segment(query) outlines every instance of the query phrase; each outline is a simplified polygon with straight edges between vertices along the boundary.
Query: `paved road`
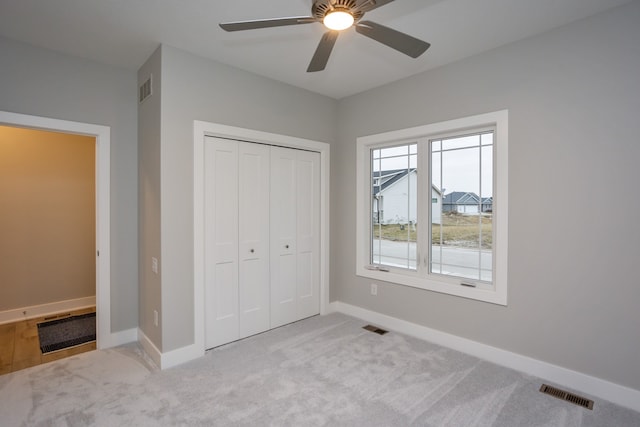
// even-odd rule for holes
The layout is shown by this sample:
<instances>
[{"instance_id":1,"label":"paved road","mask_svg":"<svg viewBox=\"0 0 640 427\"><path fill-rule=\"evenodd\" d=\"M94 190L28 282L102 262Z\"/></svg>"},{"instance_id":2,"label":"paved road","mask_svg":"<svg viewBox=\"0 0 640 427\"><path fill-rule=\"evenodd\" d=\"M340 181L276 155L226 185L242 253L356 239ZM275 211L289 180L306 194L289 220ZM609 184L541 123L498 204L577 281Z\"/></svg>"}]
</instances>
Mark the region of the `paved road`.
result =
<instances>
[{"instance_id":1,"label":"paved road","mask_svg":"<svg viewBox=\"0 0 640 427\"><path fill-rule=\"evenodd\" d=\"M482 268L482 280L491 280L490 272L492 265L492 255L491 251L485 250L480 251L466 248L459 248L451 246L443 246L433 245L433 273L453 274L465 277L477 278L479 266ZM416 244L413 242L397 242L386 240L380 240L376 239L373 246L374 250L374 261L378 262L385 265L402 267L407 268L407 258L409 261L409 268L416 268Z\"/></svg>"}]
</instances>

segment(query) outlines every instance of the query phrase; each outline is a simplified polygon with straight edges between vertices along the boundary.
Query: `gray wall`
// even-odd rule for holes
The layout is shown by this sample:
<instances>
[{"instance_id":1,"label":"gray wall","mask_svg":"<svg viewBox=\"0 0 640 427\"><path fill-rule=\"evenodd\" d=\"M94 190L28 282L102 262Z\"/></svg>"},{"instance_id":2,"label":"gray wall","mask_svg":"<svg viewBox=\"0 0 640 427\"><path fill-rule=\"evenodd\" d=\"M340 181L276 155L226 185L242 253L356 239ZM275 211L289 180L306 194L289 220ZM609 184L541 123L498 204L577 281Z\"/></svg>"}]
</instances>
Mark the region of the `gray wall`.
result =
<instances>
[{"instance_id":1,"label":"gray wall","mask_svg":"<svg viewBox=\"0 0 640 427\"><path fill-rule=\"evenodd\" d=\"M136 79L135 72L120 69L77 58L63 55L0 38L0 57L2 61L0 68L0 110L18 113L111 126L111 332L137 327L137 185L137 146Z\"/></svg>"},{"instance_id":2,"label":"gray wall","mask_svg":"<svg viewBox=\"0 0 640 427\"><path fill-rule=\"evenodd\" d=\"M640 371L638 367L640 319L640 287L637 280L640 200L638 196L640 145L640 2L635 2L598 16L438 69L342 100L339 106L338 144L332 145L332 167L331 300L352 304L558 365L640 390ZM355 276L355 139L362 136L502 109L509 109L509 270L508 307L499 306L387 283L379 283L377 297L369 296L369 281Z\"/></svg>"},{"instance_id":3,"label":"gray wall","mask_svg":"<svg viewBox=\"0 0 640 427\"><path fill-rule=\"evenodd\" d=\"M139 218L139 328L158 348L162 348L162 324L160 315L158 326L154 325L154 309L160 313L162 296L161 289L162 260L161 255L161 110L162 88L161 51L159 47L138 71L138 87L152 75L152 95L138 106L138 160L139 196L138 200ZM159 259L159 269L156 275L152 270L151 257Z\"/></svg>"},{"instance_id":4,"label":"gray wall","mask_svg":"<svg viewBox=\"0 0 640 427\"><path fill-rule=\"evenodd\" d=\"M327 142L335 141L336 101L332 99L214 62L168 46L162 46L161 55L162 70L161 164L162 306L162 351L166 352L194 343L193 316L193 123L195 119ZM149 313L143 312L140 319L146 319Z\"/></svg>"}]
</instances>

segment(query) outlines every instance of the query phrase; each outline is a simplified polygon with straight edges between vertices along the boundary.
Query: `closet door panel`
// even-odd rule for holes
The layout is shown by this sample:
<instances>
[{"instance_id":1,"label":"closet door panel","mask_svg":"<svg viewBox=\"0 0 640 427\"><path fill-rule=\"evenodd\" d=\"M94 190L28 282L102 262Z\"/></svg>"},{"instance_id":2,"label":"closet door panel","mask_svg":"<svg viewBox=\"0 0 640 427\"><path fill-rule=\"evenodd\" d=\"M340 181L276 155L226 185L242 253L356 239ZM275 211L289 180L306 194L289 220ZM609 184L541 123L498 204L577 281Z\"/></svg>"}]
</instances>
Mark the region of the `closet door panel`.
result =
<instances>
[{"instance_id":1,"label":"closet door panel","mask_svg":"<svg viewBox=\"0 0 640 427\"><path fill-rule=\"evenodd\" d=\"M296 151L279 147L271 147L271 177L270 208L271 216L270 220L271 238L271 328L277 327L297 320L296 295L296 206Z\"/></svg>"},{"instance_id":2,"label":"closet door panel","mask_svg":"<svg viewBox=\"0 0 640 427\"><path fill-rule=\"evenodd\" d=\"M207 137L204 145L205 163L205 298L205 343L207 349L238 339L239 334L238 319L238 242L237 236L238 220L238 149L236 143L220 139Z\"/></svg>"},{"instance_id":3,"label":"closet door panel","mask_svg":"<svg viewBox=\"0 0 640 427\"><path fill-rule=\"evenodd\" d=\"M214 279L214 292L211 292L211 300L215 309L216 314L215 319L216 322L237 321L237 302L238 296L237 287L233 285L237 280L236 268L235 263L227 262L223 262L215 264ZM237 334L233 331L238 329L234 327L229 329L234 340Z\"/></svg>"},{"instance_id":4,"label":"closet door panel","mask_svg":"<svg viewBox=\"0 0 640 427\"><path fill-rule=\"evenodd\" d=\"M297 151L296 172L296 210L297 272L296 282L297 286L296 292L297 296L297 318L302 319L319 313L319 231L320 170L319 172L320 157L319 153L303 151Z\"/></svg>"},{"instance_id":5,"label":"closet door panel","mask_svg":"<svg viewBox=\"0 0 640 427\"><path fill-rule=\"evenodd\" d=\"M270 147L265 145L248 143L239 143L239 227L238 231L239 247L239 288L240 338L255 334L269 329L270 323L269 232Z\"/></svg>"},{"instance_id":6,"label":"closet door panel","mask_svg":"<svg viewBox=\"0 0 640 427\"><path fill-rule=\"evenodd\" d=\"M297 277L296 281L297 287L297 296L299 301L303 302L314 296L315 294L313 287L313 254L308 252L306 253L300 253L297 258ZM302 314L304 312L301 308L299 318L309 317Z\"/></svg>"}]
</instances>

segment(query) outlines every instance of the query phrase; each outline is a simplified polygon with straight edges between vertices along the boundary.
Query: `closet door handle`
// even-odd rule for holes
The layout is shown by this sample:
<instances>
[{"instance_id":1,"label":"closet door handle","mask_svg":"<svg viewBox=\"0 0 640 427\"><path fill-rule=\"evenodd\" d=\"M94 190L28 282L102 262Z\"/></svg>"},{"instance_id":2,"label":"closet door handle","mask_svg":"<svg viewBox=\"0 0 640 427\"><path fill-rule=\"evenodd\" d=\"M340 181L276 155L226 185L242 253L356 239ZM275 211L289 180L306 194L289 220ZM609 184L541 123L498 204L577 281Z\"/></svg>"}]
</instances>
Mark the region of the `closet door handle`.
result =
<instances>
[{"instance_id":1,"label":"closet door handle","mask_svg":"<svg viewBox=\"0 0 640 427\"><path fill-rule=\"evenodd\" d=\"M284 246L286 247L284 248L289 249L289 245L288 244Z\"/></svg>"},{"instance_id":2,"label":"closet door handle","mask_svg":"<svg viewBox=\"0 0 640 427\"><path fill-rule=\"evenodd\" d=\"M254 253L256 251L254 249L250 249L250 253Z\"/></svg>"}]
</instances>

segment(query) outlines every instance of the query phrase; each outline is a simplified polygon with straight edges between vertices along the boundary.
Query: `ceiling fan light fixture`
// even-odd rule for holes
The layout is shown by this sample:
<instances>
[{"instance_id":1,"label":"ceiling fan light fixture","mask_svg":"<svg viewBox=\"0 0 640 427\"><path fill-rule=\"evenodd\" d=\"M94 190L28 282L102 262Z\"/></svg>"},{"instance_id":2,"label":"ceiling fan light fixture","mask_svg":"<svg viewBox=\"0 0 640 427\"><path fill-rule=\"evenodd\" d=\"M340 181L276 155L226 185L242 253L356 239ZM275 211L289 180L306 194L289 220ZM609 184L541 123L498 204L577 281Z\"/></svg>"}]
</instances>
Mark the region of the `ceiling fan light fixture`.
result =
<instances>
[{"instance_id":1,"label":"ceiling fan light fixture","mask_svg":"<svg viewBox=\"0 0 640 427\"><path fill-rule=\"evenodd\" d=\"M344 10L337 9L326 14L323 20L323 23L328 29L338 31L346 29L351 27L354 23L354 18L352 14Z\"/></svg>"},{"instance_id":2,"label":"ceiling fan light fixture","mask_svg":"<svg viewBox=\"0 0 640 427\"><path fill-rule=\"evenodd\" d=\"M417 58L429 48L430 44L407 34L371 21L363 20L364 14L390 3L395 0L312 0L310 16L300 16L220 23L220 27L226 31L238 31L316 23L322 23L330 31L325 31L307 68L307 72L315 72L324 70L327 65L332 50L341 31L353 27L357 33L393 49L412 58Z\"/></svg>"}]
</instances>

